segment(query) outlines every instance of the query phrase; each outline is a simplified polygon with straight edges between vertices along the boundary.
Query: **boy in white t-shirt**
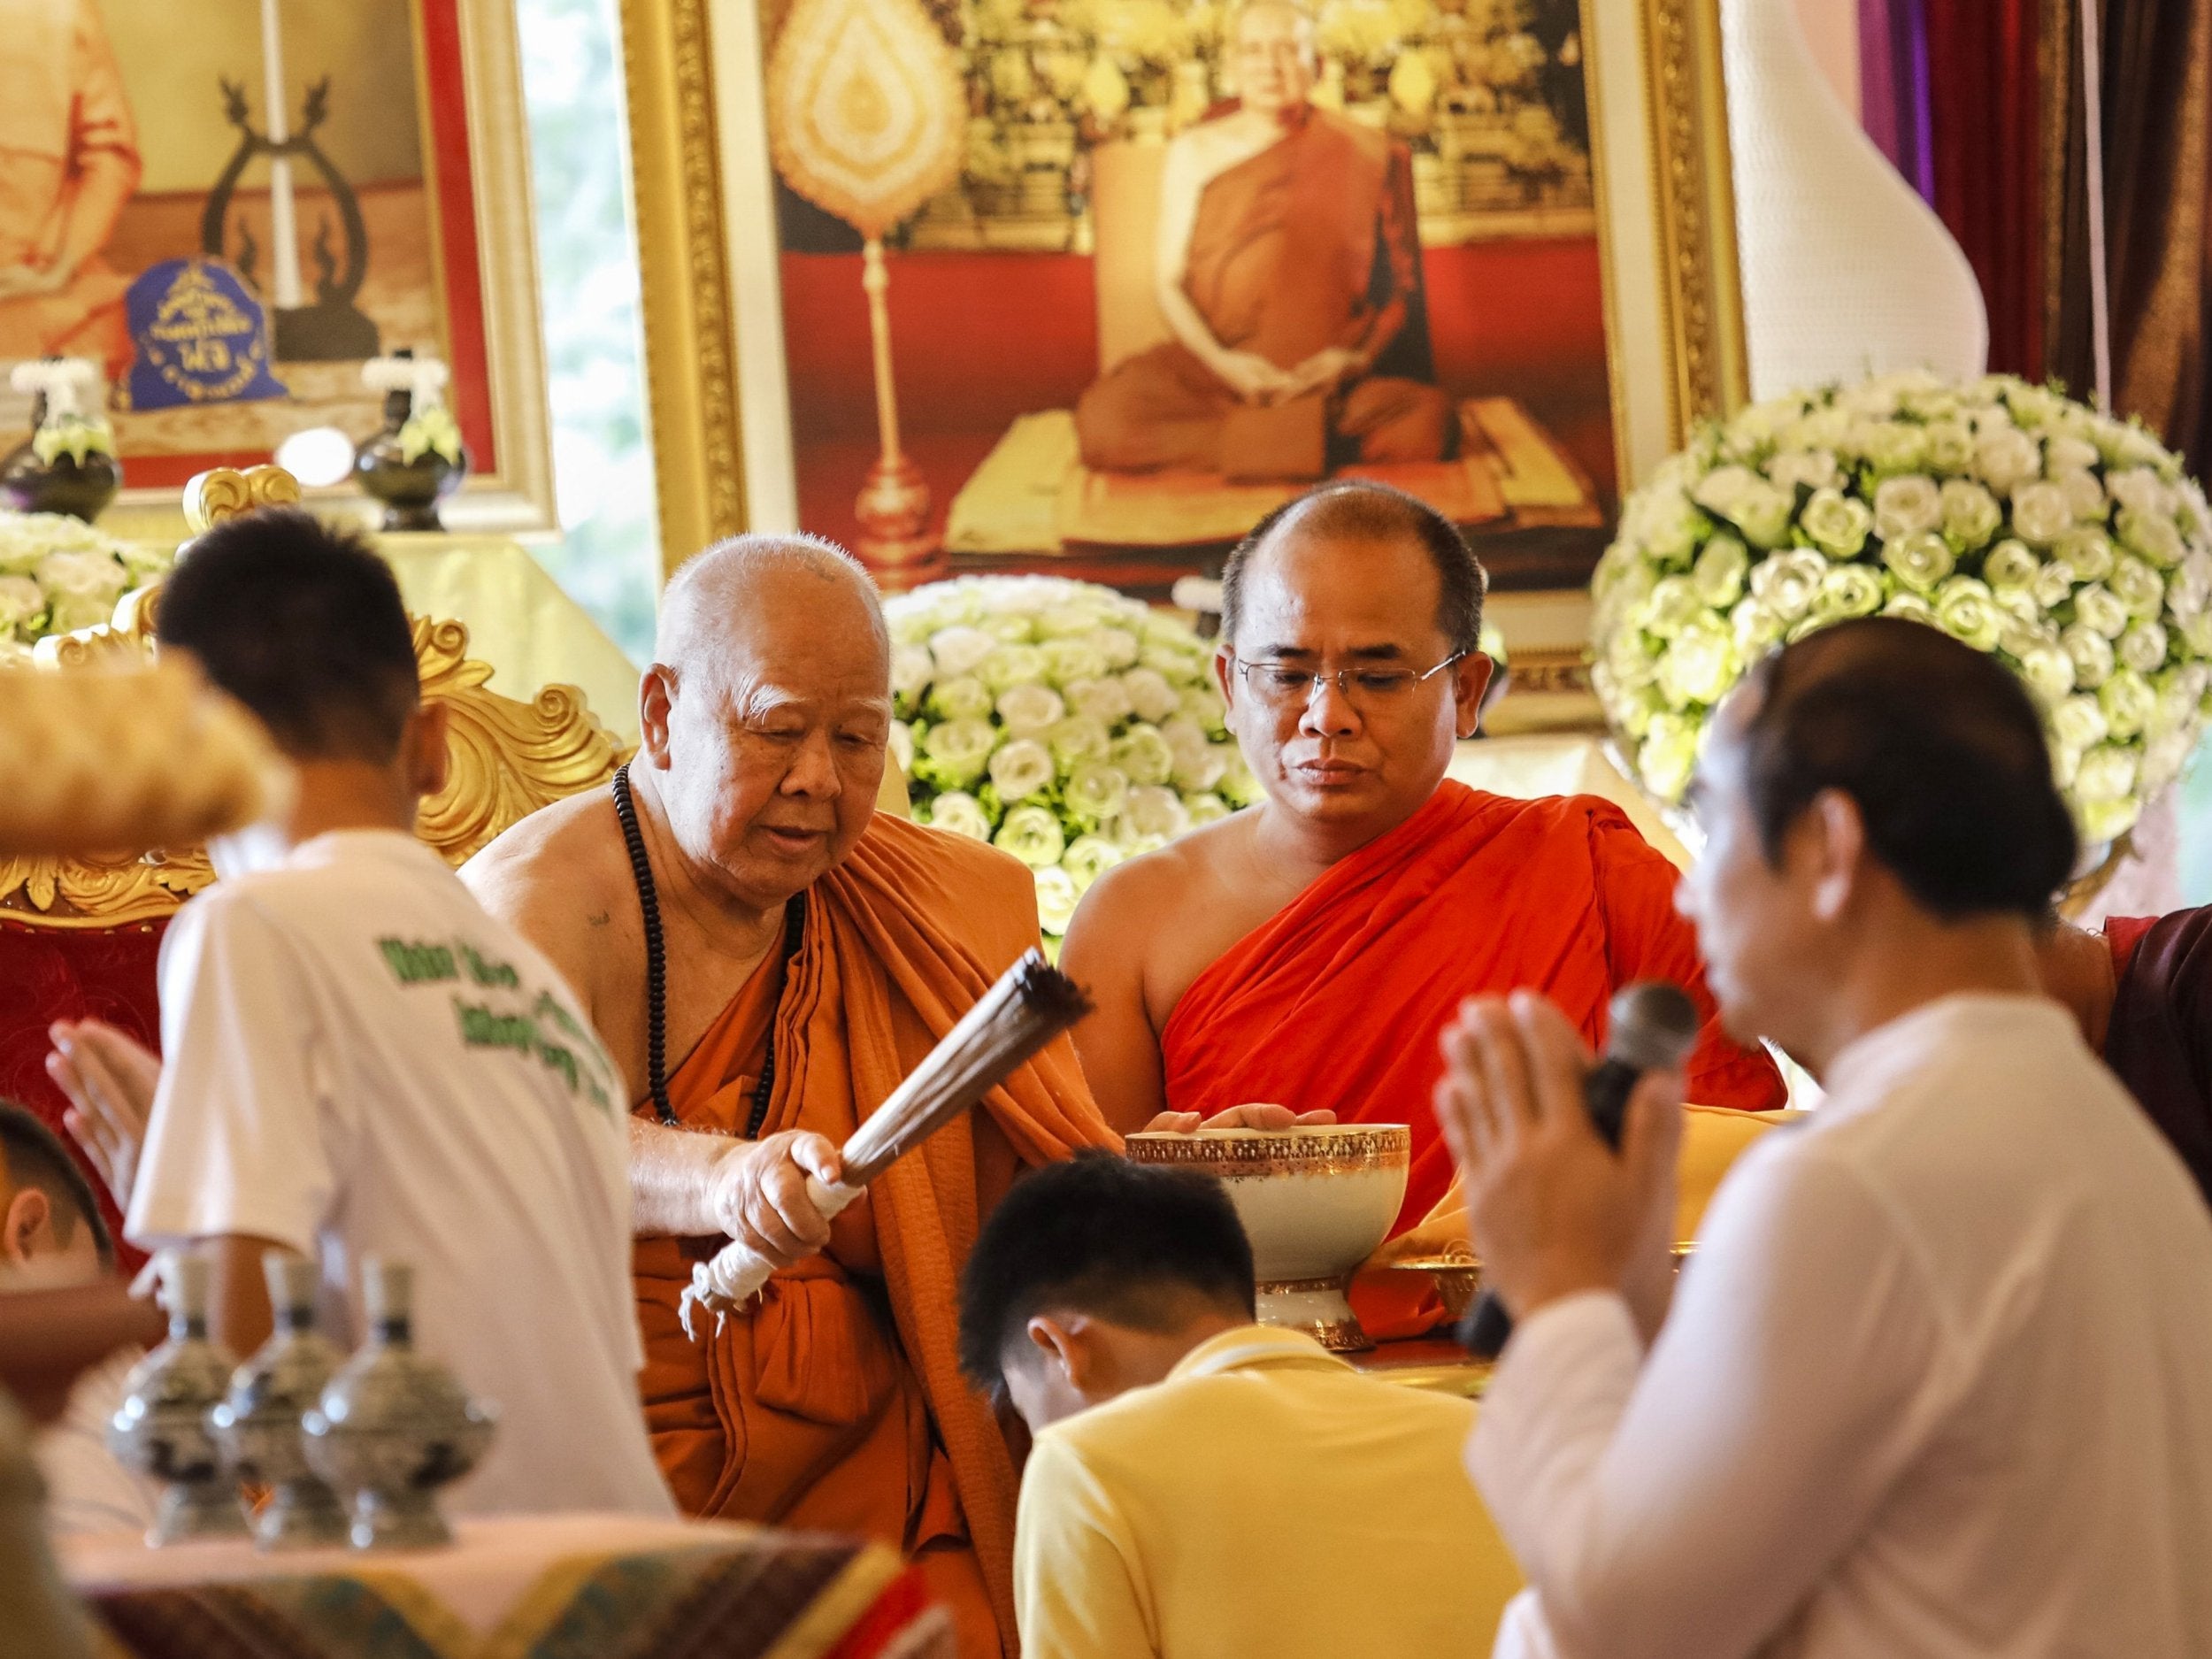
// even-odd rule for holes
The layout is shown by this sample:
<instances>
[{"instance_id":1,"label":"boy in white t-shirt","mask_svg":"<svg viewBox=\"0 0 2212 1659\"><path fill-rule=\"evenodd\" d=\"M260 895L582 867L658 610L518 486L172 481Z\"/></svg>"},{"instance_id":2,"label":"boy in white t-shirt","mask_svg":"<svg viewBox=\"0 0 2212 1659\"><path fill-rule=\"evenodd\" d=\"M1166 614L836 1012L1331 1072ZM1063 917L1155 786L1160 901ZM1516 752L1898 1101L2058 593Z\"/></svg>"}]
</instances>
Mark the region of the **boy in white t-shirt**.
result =
<instances>
[{"instance_id":1,"label":"boy in white t-shirt","mask_svg":"<svg viewBox=\"0 0 2212 1659\"><path fill-rule=\"evenodd\" d=\"M237 1356L252 1352L272 1327L260 1259L272 1247L319 1256L333 1333L349 1342L362 1336L358 1261L373 1254L415 1264L415 1340L501 1411L493 1449L454 1495L462 1512L588 1509L673 1513L650 1452L635 1385L641 1357L632 1294L625 1111L613 1071L568 987L537 950L481 909L441 858L412 835L419 801L442 786L447 765L445 710L422 702L411 630L392 573L363 543L296 511L265 511L225 523L194 543L163 590L157 624L163 649L183 649L269 726L300 775L289 817L215 853L223 880L180 910L162 944L162 1067L104 1026L60 1026L50 1069L75 1102L69 1123L117 1188L134 1242L209 1241L216 1259L215 1334ZM134 1100L158 1076L134 1178Z\"/></svg>"}]
</instances>

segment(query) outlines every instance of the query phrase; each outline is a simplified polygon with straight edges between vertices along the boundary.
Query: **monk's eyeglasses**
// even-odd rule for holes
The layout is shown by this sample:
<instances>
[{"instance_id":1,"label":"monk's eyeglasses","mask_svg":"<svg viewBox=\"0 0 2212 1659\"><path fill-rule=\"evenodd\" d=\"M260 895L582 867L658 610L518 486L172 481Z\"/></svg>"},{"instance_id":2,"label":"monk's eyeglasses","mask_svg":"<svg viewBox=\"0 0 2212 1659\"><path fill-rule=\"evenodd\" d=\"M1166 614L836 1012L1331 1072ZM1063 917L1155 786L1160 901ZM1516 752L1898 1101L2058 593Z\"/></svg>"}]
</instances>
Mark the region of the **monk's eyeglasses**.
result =
<instances>
[{"instance_id":1,"label":"monk's eyeglasses","mask_svg":"<svg viewBox=\"0 0 2212 1659\"><path fill-rule=\"evenodd\" d=\"M1322 672L1280 662L1232 659L1232 664L1256 697L1269 706L1285 709L1307 705L1319 683L1332 682L1342 696L1357 706L1386 702L1448 670L1469 654L1461 649L1426 671L1366 666Z\"/></svg>"}]
</instances>

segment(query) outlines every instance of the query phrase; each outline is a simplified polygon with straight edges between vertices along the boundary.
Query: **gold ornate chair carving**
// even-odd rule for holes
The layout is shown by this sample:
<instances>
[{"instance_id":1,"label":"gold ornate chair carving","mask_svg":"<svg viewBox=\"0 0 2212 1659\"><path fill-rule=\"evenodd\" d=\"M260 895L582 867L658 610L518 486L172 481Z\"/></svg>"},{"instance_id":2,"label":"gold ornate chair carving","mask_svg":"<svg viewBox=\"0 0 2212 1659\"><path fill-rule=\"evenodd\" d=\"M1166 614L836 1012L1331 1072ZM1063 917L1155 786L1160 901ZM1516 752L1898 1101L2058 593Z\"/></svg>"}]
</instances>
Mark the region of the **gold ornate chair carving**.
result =
<instances>
[{"instance_id":1,"label":"gold ornate chair carving","mask_svg":"<svg viewBox=\"0 0 2212 1659\"><path fill-rule=\"evenodd\" d=\"M606 783L626 752L591 712L580 690L560 684L544 686L526 703L489 689L492 666L467 657L468 629L457 621L415 618L412 633L426 698L449 705L450 766L446 787L424 803L418 835L457 867L511 824L552 801ZM214 878L204 849L191 848L134 857L53 859L0 857L0 920L54 928L103 929L165 918ZM114 653L150 653L160 588L157 583L124 596L111 624L41 642L38 659L57 671L96 664ZM227 518L264 506L298 502L297 482L280 468L264 465L243 474L225 468L200 475L186 487L186 516L196 534Z\"/></svg>"}]
</instances>

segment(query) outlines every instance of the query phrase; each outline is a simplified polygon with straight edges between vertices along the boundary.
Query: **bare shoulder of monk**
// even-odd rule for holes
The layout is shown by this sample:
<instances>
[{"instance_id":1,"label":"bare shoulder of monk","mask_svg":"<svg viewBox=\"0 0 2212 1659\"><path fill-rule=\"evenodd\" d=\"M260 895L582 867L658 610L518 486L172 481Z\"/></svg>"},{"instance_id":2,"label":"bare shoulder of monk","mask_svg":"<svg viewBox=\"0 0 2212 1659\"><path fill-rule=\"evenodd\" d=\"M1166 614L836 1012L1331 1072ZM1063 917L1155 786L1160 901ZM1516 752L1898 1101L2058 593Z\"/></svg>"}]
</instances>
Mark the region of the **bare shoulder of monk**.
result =
<instances>
[{"instance_id":1,"label":"bare shoulder of monk","mask_svg":"<svg viewBox=\"0 0 2212 1659\"><path fill-rule=\"evenodd\" d=\"M1245 814L1202 826L1166 846L1114 867L1094 883L1071 922L1067 948L1073 972L1088 971L1134 979L1157 1026L1190 983L1228 949L1279 907L1273 900L1257 899L1234 879L1233 872L1247 853Z\"/></svg>"},{"instance_id":2,"label":"bare shoulder of monk","mask_svg":"<svg viewBox=\"0 0 2212 1659\"><path fill-rule=\"evenodd\" d=\"M471 859L460 876L484 908L526 938L552 961L596 1022L604 1015L603 990L611 978L634 984L642 951L641 929L618 822L604 794L596 791L555 803L514 825Z\"/></svg>"}]
</instances>

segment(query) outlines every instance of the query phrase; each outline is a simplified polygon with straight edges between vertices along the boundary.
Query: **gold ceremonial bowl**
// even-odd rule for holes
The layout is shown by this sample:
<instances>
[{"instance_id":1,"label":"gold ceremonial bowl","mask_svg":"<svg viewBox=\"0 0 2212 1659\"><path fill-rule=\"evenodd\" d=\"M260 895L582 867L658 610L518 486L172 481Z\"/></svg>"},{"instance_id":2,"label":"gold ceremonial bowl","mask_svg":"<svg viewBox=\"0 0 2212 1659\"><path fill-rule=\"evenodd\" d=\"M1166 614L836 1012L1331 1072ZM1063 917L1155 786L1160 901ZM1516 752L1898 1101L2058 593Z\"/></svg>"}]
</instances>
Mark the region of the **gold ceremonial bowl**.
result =
<instances>
[{"instance_id":1,"label":"gold ceremonial bowl","mask_svg":"<svg viewBox=\"0 0 2212 1659\"><path fill-rule=\"evenodd\" d=\"M1353 1351L1371 1347L1343 1293L1353 1271L1382 1243L1403 1201L1410 1156L1410 1130L1398 1124L1295 1127L1279 1131L1206 1130L1194 1133L1142 1133L1126 1137L1126 1155L1133 1161L1194 1170L1223 1181L1253 1247L1262 1323L1305 1330L1333 1350Z\"/></svg>"}]
</instances>

